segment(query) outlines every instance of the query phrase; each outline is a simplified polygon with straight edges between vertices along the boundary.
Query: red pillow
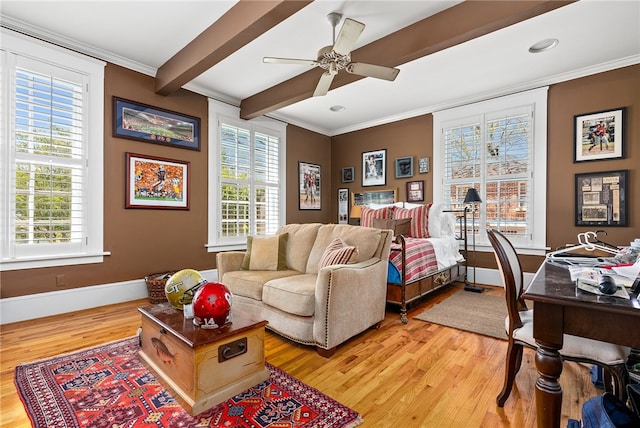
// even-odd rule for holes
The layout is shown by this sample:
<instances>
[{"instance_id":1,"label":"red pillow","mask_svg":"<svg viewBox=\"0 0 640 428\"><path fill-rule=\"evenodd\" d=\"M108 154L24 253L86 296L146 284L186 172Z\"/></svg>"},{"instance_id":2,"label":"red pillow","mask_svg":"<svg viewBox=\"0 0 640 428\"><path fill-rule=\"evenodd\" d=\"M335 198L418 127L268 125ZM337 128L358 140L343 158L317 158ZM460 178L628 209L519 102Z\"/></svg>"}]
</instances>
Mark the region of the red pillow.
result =
<instances>
[{"instance_id":1,"label":"red pillow","mask_svg":"<svg viewBox=\"0 0 640 428\"><path fill-rule=\"evenodd\" d=\"M366 227L374 227L373 222L373 218L382 219L392 219L393 217L394 206L385 207L377 209L373 209L365 206L363 206L361 212L360 225Z\"/></svg>"},{"instance_id":2,"label":"red pillow","mask_svg":"<svg viewBox=\"0 0 640 428\"><path fill-rule=\"evenodd\" d=\"M411 225L409 233L409 236L415 238L430 238L428 227L428 218L429 210L432 204L428 204L412 208L396 208L394 212L394 218L397 219L411 218Z\"/></svg>"}]
</instances>

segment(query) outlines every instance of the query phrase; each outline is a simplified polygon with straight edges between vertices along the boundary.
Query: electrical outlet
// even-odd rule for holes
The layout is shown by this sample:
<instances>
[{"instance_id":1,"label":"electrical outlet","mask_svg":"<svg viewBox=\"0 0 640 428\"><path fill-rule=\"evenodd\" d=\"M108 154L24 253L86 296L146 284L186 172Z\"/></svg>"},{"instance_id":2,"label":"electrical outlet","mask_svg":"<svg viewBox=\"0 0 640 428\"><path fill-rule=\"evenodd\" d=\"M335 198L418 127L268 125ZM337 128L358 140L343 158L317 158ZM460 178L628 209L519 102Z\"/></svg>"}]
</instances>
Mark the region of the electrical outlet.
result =
<instances>
[{"instance_id":1,"label":"electrical outlet","mask_svg":"<svg viewBox=\"0 0 640 428\"><path fill-rule=\"evenodd\" d=\"M62 287L65 285L64 282L64 275L56 275L56 287Z\"/></svg>"}]
</instances>

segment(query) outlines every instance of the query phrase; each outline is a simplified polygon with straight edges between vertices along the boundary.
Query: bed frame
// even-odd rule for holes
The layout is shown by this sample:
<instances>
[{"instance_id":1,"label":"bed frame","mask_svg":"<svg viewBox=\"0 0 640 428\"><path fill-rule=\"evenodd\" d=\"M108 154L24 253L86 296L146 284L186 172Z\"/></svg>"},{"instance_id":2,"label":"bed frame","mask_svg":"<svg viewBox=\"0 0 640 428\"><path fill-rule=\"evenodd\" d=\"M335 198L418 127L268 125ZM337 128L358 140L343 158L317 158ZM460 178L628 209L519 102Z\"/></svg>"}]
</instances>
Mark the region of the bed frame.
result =
<instances>
[{"instance_id":1,"label":"bed frame","mask_svg":"<svg viewBox=\"0 0 640 428\"><path fill-rule=\"evenodd\" d=\"M401 284L387 283L387 294L386 298L388 304L400 306L400 319L403 324L408 323L407 312L407 306L428 294L453 282L459 281L463 281L468 285L467 272L467 264L468 256L467 237L466 210L449 211L443 211L455 214L458 231L456 235L456 239L463 242L463 248L461 251L465 260L456 264L437 271L423 278L409 282L406 281L406 264L405 260L406 248L406 242L405 237L401 235L396 238L396 242L401 245L402 257L402 265L400 270L401 280Z\"/></svg>"}]
</instances>

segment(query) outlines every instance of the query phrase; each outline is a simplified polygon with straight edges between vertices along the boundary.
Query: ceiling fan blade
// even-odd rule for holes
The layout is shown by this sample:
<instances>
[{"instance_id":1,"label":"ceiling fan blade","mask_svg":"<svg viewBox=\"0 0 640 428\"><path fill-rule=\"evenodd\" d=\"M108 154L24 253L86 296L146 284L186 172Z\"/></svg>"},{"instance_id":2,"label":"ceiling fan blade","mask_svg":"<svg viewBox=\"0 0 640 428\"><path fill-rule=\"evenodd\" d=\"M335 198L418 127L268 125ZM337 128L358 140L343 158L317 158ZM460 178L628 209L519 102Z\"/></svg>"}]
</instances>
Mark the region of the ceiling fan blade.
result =
<instances>
[{"instance_id":1,"label":"ceiling fan blade","mask_svg":"<svg viewBox=\"0 0 640 428\"><path fill-rule=\"evenodd\" d=\"M348 73L356 74L361 76L372 77L392 81L396 78L400 71L399 69L395 68L363 63L351 63L345 68Z\"/></svg>"},{"instance_id":2,"label":"ceiling fan blade","mask_svg":"<svg viewBox=\"0 0 640 428\"><path fill-rule=\"evenodd\" d=\"M350 53L358 38L365 28L364 24L349 18L346 18L334 44L333 50L340 55L346 55Z\"/></svg>"},{"instance_id":3,"label":"ceiling fan blade","mask_svg":"<svg viewBox=\"0 0 640 428\"><path fill-rule=\"evenodd\" d=\"M266 57L264 57L263 60L264 63L270 63L289 64L312 65L314 66L318 64L316 60L299 59L289 58Z\"/></svg>"},{"instance_id":4,"label":"ceiling fan blade","mask_svg":"<svg viewBox=\"0 0 640 428\"><path fill-rule=\"evenodd\" d=\"M314 92L313 96L323 96L327 94L334 77L334 74L330 74L329 72L322 73L322 75L318 83Z\"/></svg>"}]
</instances>

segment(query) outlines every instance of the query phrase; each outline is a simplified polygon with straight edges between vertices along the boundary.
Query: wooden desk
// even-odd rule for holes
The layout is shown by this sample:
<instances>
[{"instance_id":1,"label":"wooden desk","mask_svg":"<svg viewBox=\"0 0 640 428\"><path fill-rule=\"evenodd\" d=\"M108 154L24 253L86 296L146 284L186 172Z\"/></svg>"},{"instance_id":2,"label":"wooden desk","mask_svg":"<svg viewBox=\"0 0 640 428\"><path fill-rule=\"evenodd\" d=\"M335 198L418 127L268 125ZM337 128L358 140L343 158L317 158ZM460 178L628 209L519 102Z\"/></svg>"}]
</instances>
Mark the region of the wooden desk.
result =
<instances>
[{"instance_id":1,"label":"wooden desk","mask_svg":"<svg viewBox=\"0 0 640 428\"><path fill-rule=\"evenodd\" d=\"M635 297L629 300L605 296L600 296L579 290L571 282L569 270L544 262L535 275L530 285L524 294L524 298L534 302L534 336L538 345L535 361L539 376L536 385L535 395L538 427L551 428L560 427L562 392L558 379L562 371L562 360L558 351L563 347L563 334L575 335L637 348L640 348L640 331L637 327L640 323L640 305Z\"/></svg>"}]
</instances>

